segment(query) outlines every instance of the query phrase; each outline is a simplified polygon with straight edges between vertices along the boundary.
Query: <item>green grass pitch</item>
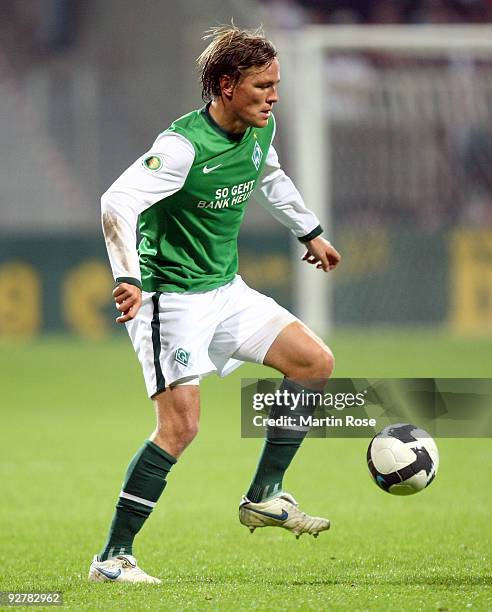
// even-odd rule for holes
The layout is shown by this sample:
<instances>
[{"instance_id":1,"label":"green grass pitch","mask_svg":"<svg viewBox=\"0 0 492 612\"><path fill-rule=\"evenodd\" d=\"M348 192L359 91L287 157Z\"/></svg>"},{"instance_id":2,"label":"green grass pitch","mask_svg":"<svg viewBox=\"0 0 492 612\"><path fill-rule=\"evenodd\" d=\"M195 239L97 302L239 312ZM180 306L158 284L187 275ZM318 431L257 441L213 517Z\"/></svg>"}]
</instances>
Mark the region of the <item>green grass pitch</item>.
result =
<instances>
[{"instance_id":1,"label":"green grass pitch","mask_svg":"<svg viewBox=\"0 0 492 612\"><path fill-rule=\"evenodd\" d=\"M201 433L174 468L161 501L136 542L136 554L145 570L164 579L162 586L91 584L86 581L90 559L103 543L124 472L130 457L153 428L153 409L145 394L140 369L127 338L94 345L56 337L25 346L0 347L2 458L1 462L0 547L1 554L0 591L63 591L66 609L109 610L440 610L492 610L491 518L492 500L492 441L488 439L437 439L442 462L436 480L426 491L407 499L384 494L369 479L364 458L368 440L307 440L286 477L285 485L309 512L329 516L333 527L316 540L304 535L299 541L282 529L262 529L251 535L237 520L237 504L254 470L262 441L240 439L239 378L272 375L266 368L247 366L222 381L213 376L203 383ZM492 340L452 339L443 334L417 331L388 333L354 332L335 335L330 343L337 357L337 376L372 377L448 376L453 377L491 377Z\"/></svg>"}]
</instances>

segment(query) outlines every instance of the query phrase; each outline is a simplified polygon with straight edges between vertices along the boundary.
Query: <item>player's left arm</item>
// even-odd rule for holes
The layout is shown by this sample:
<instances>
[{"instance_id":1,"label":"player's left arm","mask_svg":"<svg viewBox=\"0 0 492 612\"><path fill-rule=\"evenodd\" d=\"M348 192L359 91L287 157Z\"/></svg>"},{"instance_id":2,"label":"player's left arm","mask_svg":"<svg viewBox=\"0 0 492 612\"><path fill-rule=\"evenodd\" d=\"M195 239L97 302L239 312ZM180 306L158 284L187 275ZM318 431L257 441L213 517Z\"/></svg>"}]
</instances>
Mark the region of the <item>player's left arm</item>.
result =
<instances>
[{"instance_id":1,"label":"player's left arm","mask_svg":"<svg viewBox=\"0 0 492 612\"><path fill-rule=\"evenodd\" d=\"M299 192L292 181L285 173L281 167L274 147L270 146L263 172L253 192L253 197L276 219L291 230L300 242L304 244L307 250L302 259L308 263L315 264L317 268L327 272L335 268L341 260L341 256L331 243L321 236L323 230L318 219L314 213L307 208Z\"/></svg>"},{"instance_id":2,"label":"player's left arm","mask_svg":"<svg viewBox=\"0 0 492 612\"><path fill-rule=\"evenodd\" d=\"M325 239L321 236L317 236L316 238L304 243L307 250L302 259L310 264L315 264L317 269L321 269L325 272L328 272L336 267L341 260L341 255L333 246L330 242Z\"/></svg>"}]
</instances>

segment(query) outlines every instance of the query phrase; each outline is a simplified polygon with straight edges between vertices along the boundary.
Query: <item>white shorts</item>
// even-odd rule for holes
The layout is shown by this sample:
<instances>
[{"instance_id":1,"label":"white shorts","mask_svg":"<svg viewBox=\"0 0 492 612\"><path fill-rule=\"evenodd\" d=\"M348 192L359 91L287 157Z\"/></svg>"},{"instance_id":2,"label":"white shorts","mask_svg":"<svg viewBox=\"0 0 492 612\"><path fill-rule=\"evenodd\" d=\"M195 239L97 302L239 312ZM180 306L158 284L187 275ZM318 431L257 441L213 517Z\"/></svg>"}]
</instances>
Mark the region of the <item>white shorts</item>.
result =
<instances>
[{"instance_id":1,"label":"white shorts","mask_svg":"<svg viewBox=\"0 0 492 612\"><path fill-rule=\"evenodd\" d=\"M298 319L272 299L248 287L239 275L226 285L212 291L179 293L159 292L154 293L142 292L142 305L135 319L125 323L142 367L149 398L171 385L215 372L222 376L227 375L244 362L262 363L269 348L282 329Z\"/></svg>"}]
</instances>

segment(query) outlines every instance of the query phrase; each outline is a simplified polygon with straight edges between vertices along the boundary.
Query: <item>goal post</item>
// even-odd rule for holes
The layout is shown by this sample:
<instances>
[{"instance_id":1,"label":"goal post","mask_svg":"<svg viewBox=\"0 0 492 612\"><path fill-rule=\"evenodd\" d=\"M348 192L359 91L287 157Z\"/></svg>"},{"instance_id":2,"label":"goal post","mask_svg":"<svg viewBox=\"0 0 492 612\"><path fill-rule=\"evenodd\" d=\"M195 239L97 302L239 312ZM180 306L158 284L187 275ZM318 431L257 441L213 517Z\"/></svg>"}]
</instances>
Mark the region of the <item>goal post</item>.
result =
<instances>
[{"instance_id":1,"label":"goal post","mask_svg":"<svg viewBox=\"0 0 492 612\"><path fill-rule=\"evenodd\" d=\"M364 202L364 188L370 195L366 219L372 219L378 198L394 201L394 211L377 211L377 216L400 214L406 206L409 210L421 203L430 209L451 196L446 190L443 168L446 164L443 143L449 135L445 130L460 130L460 113L469 114L471 124L477 119L483 124L492 123L492 27L487 25L339 26L308 26L296 32L277 31L271 34L279 49L282 81L279 112L291 172L308 206L316 213L325 229L325 236L339 246L335 229L340 200L347 196L348 202ZM297 246L294 283L294 302L297 315L320 334L328 333L333 324L334 281L331 275L326 278L298 260L301 247ZM334 95L338 84L348 78L340 58L352 63L352 81L348 85L355 93L346 108L342 97ZM345 167L340 178L340 150L345 157ZM362 58L359 75L351 58ZM412 192L413 203L407 206L405 190ZM427 144L421 149L413 140L423 138ZM338 69L330 72L330 64L338 60ZM365 82L364 63L371 78ZM387 62L396 59L396 65L388 69ZM351 199L347 194L356 193L359 188L361 193ZM343 263L336 275L344 275ZM370 64L375 54L379 62ZM398 211L399 198L405 200ZM441 214L437 208L429 216ZM470 79L472 65L476 74ZM384 169L390 165L392 174ZM403 177L398 188L399 176Z\"/></svg>"}]
</instances>

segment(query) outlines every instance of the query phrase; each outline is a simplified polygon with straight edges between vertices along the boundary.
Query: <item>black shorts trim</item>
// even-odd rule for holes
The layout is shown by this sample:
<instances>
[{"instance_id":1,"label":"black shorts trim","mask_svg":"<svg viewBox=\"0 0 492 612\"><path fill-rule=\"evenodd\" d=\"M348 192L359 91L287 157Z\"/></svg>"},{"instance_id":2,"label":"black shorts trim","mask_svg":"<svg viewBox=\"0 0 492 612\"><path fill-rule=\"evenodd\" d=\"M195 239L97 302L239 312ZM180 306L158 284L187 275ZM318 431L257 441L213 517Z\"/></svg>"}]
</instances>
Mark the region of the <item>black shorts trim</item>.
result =
<instances>
[{"instance_id":1,"label":"black shorts trim","mask_svg":"<svg viewBox=\"0 0 492 612\"><path fill-rule=\"evenodd\" d=\"M160 329L159 310L159 299L161 295L161 292L157 292L152 296L153 308L153 316L151 324L152 330L152 338L154 361L154 365L156 377L156 390L154 395L166 389L165 381L160 363L161 345Z\"/></svg>"}]
</instances>

